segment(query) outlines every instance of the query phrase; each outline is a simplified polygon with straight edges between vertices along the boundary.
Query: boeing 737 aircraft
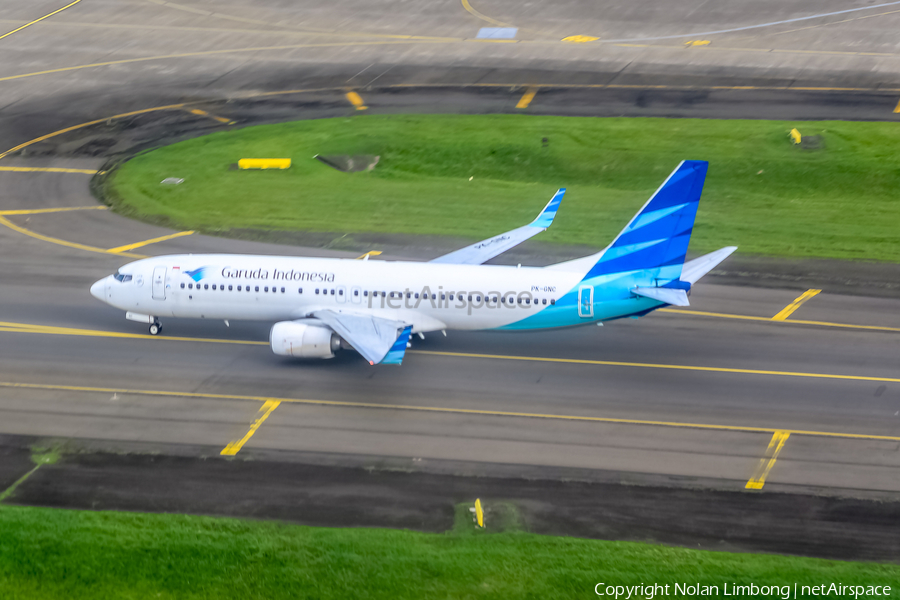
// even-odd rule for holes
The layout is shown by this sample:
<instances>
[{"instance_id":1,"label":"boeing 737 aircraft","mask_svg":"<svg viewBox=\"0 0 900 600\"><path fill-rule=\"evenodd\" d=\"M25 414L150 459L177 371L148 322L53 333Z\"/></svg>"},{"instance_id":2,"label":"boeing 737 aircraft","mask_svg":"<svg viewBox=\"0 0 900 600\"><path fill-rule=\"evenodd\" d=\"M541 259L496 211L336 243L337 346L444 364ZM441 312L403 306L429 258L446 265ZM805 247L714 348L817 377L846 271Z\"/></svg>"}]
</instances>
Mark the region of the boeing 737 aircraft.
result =
<instances>
[{"instance_id":1,"label":"boeing 737 aircraft","mask_svg":"<svg viewBox=\"0 0 900 600\"><path fill-rule=\"evenodd\" d=\"M566 190L560 189L532 223L427 262L384 261L221 254L159 256L135 261L93 284L91 295L126 312L126 319L149 324L151 335L161 332L161 316L216 319L276 320L270 332L271 349L280 356L331 358L339 348L353 348L372 364L401 364L411 334L454 329L525 330L573 326L644 315L666 305L687 306L690 287L737 248L730 246L686 263L685 257L709 163L702 161L683 161L607 248L597 254L541 268L483 265L487 261L550 227Z\"/></svg>"}]
</instances>

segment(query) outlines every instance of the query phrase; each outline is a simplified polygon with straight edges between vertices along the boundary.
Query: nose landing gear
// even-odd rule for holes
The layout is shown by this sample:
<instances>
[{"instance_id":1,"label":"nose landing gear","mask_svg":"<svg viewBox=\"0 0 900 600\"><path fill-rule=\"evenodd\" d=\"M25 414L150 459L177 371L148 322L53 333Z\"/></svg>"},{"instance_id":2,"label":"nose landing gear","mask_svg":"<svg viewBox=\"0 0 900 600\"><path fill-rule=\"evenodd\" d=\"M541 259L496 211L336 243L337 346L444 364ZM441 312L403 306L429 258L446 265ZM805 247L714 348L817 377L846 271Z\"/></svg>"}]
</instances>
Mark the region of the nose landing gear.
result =
<instances>
[{"instance_id":1,"label":"nose landing gear","mask_svg":"<svg viewBox=\"0 0 900 600\"><path fill-rule=\"evenodd\" d=\"M152 322L149 328L149 333L152 335L157 335L162 329L162 323L157 319Z\"/></svg>"}]
</instances>

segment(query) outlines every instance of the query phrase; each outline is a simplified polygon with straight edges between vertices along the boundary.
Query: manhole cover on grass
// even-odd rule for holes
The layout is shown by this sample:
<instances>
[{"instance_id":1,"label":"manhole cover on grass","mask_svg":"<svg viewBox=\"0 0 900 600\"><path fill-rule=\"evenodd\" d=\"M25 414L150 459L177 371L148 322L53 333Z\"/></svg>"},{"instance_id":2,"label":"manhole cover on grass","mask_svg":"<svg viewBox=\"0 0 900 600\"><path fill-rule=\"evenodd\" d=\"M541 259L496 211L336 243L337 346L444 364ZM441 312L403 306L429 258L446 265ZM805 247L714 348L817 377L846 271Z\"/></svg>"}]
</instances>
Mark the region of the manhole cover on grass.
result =
<instances>
[{"instance_id":1,"label":"manhole cover on grass","mask_svg":"<svg viewBox=\"0 0 900 600\"><path fill-rule=\"evenodd\" d=\"M366 155L331 155L327 156L317 155L314 158L342 172L350 172L371 171L378 163L380 156Z\"/></svg>"}]
</instances>

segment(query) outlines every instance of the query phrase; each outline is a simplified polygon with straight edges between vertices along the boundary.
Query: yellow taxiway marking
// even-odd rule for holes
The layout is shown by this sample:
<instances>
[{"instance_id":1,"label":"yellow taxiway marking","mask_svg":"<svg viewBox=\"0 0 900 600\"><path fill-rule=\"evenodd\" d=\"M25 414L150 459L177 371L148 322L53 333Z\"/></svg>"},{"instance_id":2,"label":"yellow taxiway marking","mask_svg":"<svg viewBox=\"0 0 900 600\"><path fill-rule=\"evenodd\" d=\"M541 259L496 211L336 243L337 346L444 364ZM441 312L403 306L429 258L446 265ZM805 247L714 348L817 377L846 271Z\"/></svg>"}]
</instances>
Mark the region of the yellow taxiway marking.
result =
<instances>
[{"instance_id":1,"label":"yellow taxiway marking","mask_svg":"<svg viewBox=\"0 0 900 600\"><path fill-rule=\"evenodd\" d=\"M900 113L900 101L898 101L898 103L896 107L894 108L893 113Z\"/></svg>"},{"instance_id":2,"label":"yellow taxiway marking","mask_svg":"<svg viewBox=\"0 0 900 600\"><path fill-rule=\"evenodd\" d=\"M527 108L534 98L538 90L533 87L529 87L524 93L518 102L516 106L517 109L523 109Z\"/></svg>"},{"instance_id":3,"label":"yellow taxiway marking","mask_svg":"<svg viewBox=\"0 0 900 600\"><path fill-rule=\"evenodd\" d=\"M133 258L147 258L146 256L124 252L113 252L109 250L77 243L67 241L36 233L13 223L3 216L0 216L0 224L19 233L45 242L85 251L107 254L113 254Z\"/></svg>"},{"instance_id":4,"label":"yellow taxiway marking","mask_svg":"<svg viewBox=\"0 0 900 600\"><path fill-rule=\"evenodd\" d=\"M0 168L0 172L40 172L61 173L96 175L99 172L96 170L65 168L55 168L49 167L45 168L25 167L20 167L4 166Z\"/></svg>"},{"instance_id":5,"label":"yellow taxiway marking","mask_svg":"<svg viewBox=\"0 0 900 600\"><path fill-rule=\"evenodd\" d=\"M185 236L192 235L195 231L184 231L139 242L109 249L105 252L114 253L120 253L160 242Z\"/></svg>"},{"instance_id":6,"label":"yellow taxiway marking","mask_svg":"<svg viewBox=\"0 0 900 600\"><path fill-rule=\"evenodd\" d=\"M461 4L465 10L477 18L484 21L497 26L509 28L515 28L516 26L511 24L496 20L485 15L474 9L471 5L468 0L461 0Z\"/></svg>"},{"instance_id":7,"label":"yellow taxiway marking","mask_svg":"<svg viewBox=\"0 0 900 600\"><path fill-rule=\"evenodd\" d=\"M784 446L791 433L790 431L782 430L777 430L773 434L768 446L765 457L761 459L753 475L745 486L745 489L762 489L765 483L766 478L774 465L777 458Z\"/></svg>"},{"instance_id":8,"label":"yellow taxiway marking","mask_svg":"<svg viewBox=\"0 0 900 600\"><path fill-rule=\"evenodd\" d=\"M360 95L357 92L351 91L346 93L346 97L351 104L358 110L365 110L368 108L364 103Z\"/></svg>"},{"instance_id":9,"label":"yellow taxiway marking","mask_svg":"<svg viewBox=\"0 0 900 600\"><path fill-rule=\"evenodd\" d=\"M818 289L809 289L773 317L772 320L777 321L784 321L803 304L813 297L819 294L822 291Z\"/></svg>"},{"instance_id":10,"label":"yellow taxiway marking","mask_svg":"<svg viewBox=\"0 0 900 600\"><path fill-rule=\"evenodd\" d=\"M417 350L409 350L406 354L414 354L460 358L493 359L497 360L603 366L669 370L723 373L842 380L900 383L900 378L849 375L822 373L798 372L668 364L644 363L582 359L483 354ZM158 336L61 327L9 322L0 322L0 332L44 334L166 341L268 346L268 342L224 339Z\"/></svg>"},{"instance_id":11,"label":"yellow taxiway marking","mask_svg":"<svg viewBox=\"0 0 900 600\"><path fill-rule=\"evenodd\" d=\"M741 374L779 376L805 378L813 378L900 383L900 378L893 378L815 373L749 369L668 364L642 363L632 362L558 358L484 354L415 350L409 350L406 354L416 354L468 358L474 358L517 361L556 363L657 369Z\"/></svg>"},{"instance_id":12,"label":"yellow taxiway marking","mask_svg":"<svg viewBox=\"0 0 900 600\"><path fill-rule=\"evenodd\" d=\"M793 319L783 322L793 325L806 325L881 331L900 332L900 327L894 327L867 325L848 324L805 320ZM672 313L697 316L702 316L743 320L749 320L763 322L772 323L772 318L722 313L666 308L661 308L658 312Z\"/></svg>"},{"instance_id":13,"label":"yellow taxiway marking","mask_svg":"<svg viewBox=\"0 0 900 600\"><path fill-rule=\"evenodd\" d=\"M239 440L231 441L220 453L221 455L230 456L236 455L244 445L254 434L270 415L280 404L281 400L266 400L260 409L255 420L251 425L248 432Z\"/></svg>"},{"instance_id":14,"label":"yellow taxiway marking","mask_svg":"<svg viewBox=\"0 0 900 600\"><path fill-rule=\"evenodd\" d=\"M111 332L107 331L50 326L8 322L0 322L0 332L45 334L50 335L61 335L91 337L100 337L124 339L159 340L165 341L211 343L243 345L269 346L268 342L256 341L220 339L210 338L197 338L162 336L155 336L133 333Z\"/></svg>"},{"instance_id":15,"label":"yellow taxiway marking","mask_svg":"<svg viewBox=\"0 0 900 600\"><path fill-rule=\"evenodd\" d=\"M900 437L868 434L729 425L615 418L557 414L549 414L430 406L288 398L192 392L102 387L25 383L0 381L0 387L13 388L111 394L112 393L134 395L259 402L273 402L309 405L435 413L508 417L649 426L758 433L768 433L783 432L787 434L823 437L898 442Z\"/></svg>"},{"instance_id":16,"label":"yellow taxiway marking","mask_svg":"<svg viewBox=\"0 0 900 600\"><path fill-rule=\"evenodd\" d=\"M61 207L57 208L35 209L7 210L0 211L0 215L6 216L13 215L24 215L41 214L87 210L107 210L108 206L86 206L84 207Z\"/></svg>"},{"instance_id":17,"label":"yellow taxiway marking","mask_svg":"<svg viewBox=\"0 0 900 600\"><path fill-rule=\"evenodd\" d=\"M75 0L67 5L59 9L23 25L16 29L0 36L0 40L26 28L52 16L78 3L82 0Z\"/></svg>"},{"instance_id":18,"label":"yellow taxiway marking","mask_svg":"<svg viewBox=\"0 0 900 600\"><path fill-rule=\"evenodd\" d=\"M382 254L382 251L376 251L370 251L356 258L356 260L366 260L370 257L376 256Z\"/></svg>"},{"instance_id":19,"label":"yellow taxiway marking","mask_svg":"<svg viewBox=\"0 0 900 600\"><path fill-rule=\"evenodd\" d=\"M226 118L222 117L212 114L200 109L187 109L187 112L199 116L203 116L224 124L233 124L237 122Z\"/></svg>"}]
</instances>

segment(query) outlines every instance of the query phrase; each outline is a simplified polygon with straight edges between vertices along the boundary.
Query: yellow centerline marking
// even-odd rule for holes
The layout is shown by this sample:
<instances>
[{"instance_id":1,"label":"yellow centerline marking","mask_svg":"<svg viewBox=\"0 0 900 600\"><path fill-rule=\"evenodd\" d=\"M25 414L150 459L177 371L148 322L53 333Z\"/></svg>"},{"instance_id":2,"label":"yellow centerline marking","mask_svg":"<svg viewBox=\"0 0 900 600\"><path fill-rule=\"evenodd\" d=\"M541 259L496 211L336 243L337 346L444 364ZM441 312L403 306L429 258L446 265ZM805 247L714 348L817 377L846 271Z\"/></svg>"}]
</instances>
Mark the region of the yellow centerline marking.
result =
<instances>
[{"instance_id":1,"label":"yellow centerline marking","mask_svg":"<svg viewBox=\"0 0 900 600\"><path fill-rule=\"evenodd\" d=\"M461 0L461 4L465 10L477 18L486 22L502 27L512 28L516 28L518 26L493 19L481 13L472 7L468 0Z\"/></svg>"},{"instance_id":2,"label":"yellow centerline marking","mask_svg":"<svg viewBox=\"0 0 900 600\"><path fill-rule=\"evenodd\" d=\"M30 167L20 167L4 166L0 168L0 172L43 172L58 173L81 174L94 175L98 173L97 170L66 168L62 168L48 167L44 168Z\"/></svg>"},{"instance_id":3,"label":"yellow centerline marking","mask_svg":"<svg viewBox=\"0 0 900 600\"><path fill-rule=\"evenodd\" d=\"M237 122L232 120L212 114L200 109L185 109L190 113L199 116L203 116L224 124L234 124Z\"/></svg>"},{"instance_id":4,"label":"yellow centerline marking","mask_svg":"<svg viewBox=\"0 0 900 600\"><path fill-rule=\"evenodd\" d=\"M361 97L357 92L353 91L346 92L346 97L351 104L358 110L365 110L368 108L364 103Z\"/></svg>"},{"instance_id":5,"label":"yellow centerline marking","mask_svg":"<svg viewBox=\"0 0 900 600\"><path fill-rule=\"evenodd\" d=\"M0 211L0 215L6 216L13 215L21 215L42 214L73 211L90 210L107 210L108 206L86 206L84 207L62 207L56 208L32 209L4 210Z\"/></svg>"},{"instance_id":6,"label":"yellow centerline marking","mask_svg":"<svg viewBox=\"0 0 900 600\"><path fill-rule=\"evenodd\" d=\"M126 257L135 258L147 258L147 256L122 252L112 252L105 249L67 241L36 233L13 223L3 216L0 216L0 224L21 234L46 242L58 245L91 252L106 254L113 254Z\"/></svg>"},{"instance_id":7,"label":"yellow centerline marking","mask_svg":"<svg viewBox=\"0 0 900 600\"><path fill-rule=\"evenodd\" d=\"M518 102L516 106L517 109L523 109L527 108L532 101L536 94L538 89L533 87L529 87L524 93Z\"/></svg>"},{"instance_id":8,"label":"yellow centerline marking","mask_svg":"<svg viewBox=\"0 0 900 600\"><path fill-rule=\"evenodd\" d=\"M900 383L900 378L893 378L815 373L748 369L667 364L642 363L632 362L538 357L449 352L417 350L409 350L406 354L415 354L467 358L473 358L518 361L556 363L658 369L740 374L832 379L858 381L872 381Z\"/></svg>"},{"instance_id":9,"label":"yellow centerline marking","mask_svg":"<svg viewBox=\"0 0 900 600\"><path fill-rule=\"evenodd\" d=\"M117 247L106 250L106 252L118 254L127 251L164 241L181 237L192 235L195 231L183 231L135 243Z\"/></svg>"},{"instance_id":10,"label":"yellow centerline marking","mask_svg":"<svg viewBox=\"0 0 900 600\"><path fill-rule=\"evenodd\" d=\"M530 362L622 367L739 374L860 381L900 383L900 378L782 371L700 366L577 359L467 353L417 350L409 350L406 354L414 354L460 358L472 358ZM168 337L124 333L7 322L0 322L0 332L45 334L149 340L267 346L268 342L204 338Z\"/></svg>"},{"instance_id":11,"label":"yellow centerline marking","mask_svg":"<svg viewBox=\"0 0 900 600\"><path fill-rule=\"evenodd\" d=\"M754 473L745 486L745 489L762 489L766 479L791 433L790 431L782 430L777 430L773 434L768 446L765 457L761 459Z\"/></svg>"},{"instance_id":12,"label":"yellow centerline marking","mask_svg":"<svg viewBox=\"0 0 900 600\"><path fill-rule=\"evenodd\" d=\"M772 320L777 321L784 321L803 304L813 297L819 294L822 291L818 289L809 289L773 317Z\"/></svg>"},{"instance_id":13,"label":"yellow centerline marking","mask_svg":"<svg viewBox=\"0 0 900 600\"><path fill-rule=\"evenodd\" d=\"M900 113L900 101L898 101L898 103L896 107L894 108L893 113Z\"/></svg>"},{"instance_id":14,"label":"yellow centerline marking","mask_svg":"<svg viewBox=\"0 0 900 600\"><path fill-rule=\"evenodd\" d=\"M382 251L376 251L370 251L356 258L356 260L362 260L367 258L365 257L370 257L380 255L382 254Z\"/></svg>"},{"instance_id":15,"label":"yellow centerline marking","mask_svg":"<svg viewBox=\"0 0 900 600\"><path fill-rule=\"evenodd\" d=\"M0 36L0 40L26 28L52 16L78 3L82 0L75 0L67 5L55 11L43 16L24 25L23 25L16 29Z\"/></svg>"},{"instance_id":16,"label":"yellow centerline marking","mask_svg":"<svg viewBox=\"0 0 900 600\"><path fill-rule=\"evenodd\" d=\"M250 427L249 431L239 440L231 441L220 453L221 455L230 456L236 455L244 445L254 434L270 415L280 404L281 400L266 400L258 413L257 417Z\"/></svg>"},{"instance_id":17,"label":"yellow centerline marking","mask_svg":"<svg viewBox=\"0 0 900 600\"><path fill-rule=\"evenodd\" d=\"M662 308L657 310L660 312L673 313L687 315L744 320L749 320L769 323L773 322L772 318L742 315L699 311L667 308ZM867 325L847 324L794 319L782 322L792 325L806 325L869 330L881 331L900 332L900 328L894 327Z\"/></svg>"},{"instance_id":18,"label":"yellow centerline marking","mask_svg":"<svg viewBox=\"0 0 900 600\"><path fill-rule=\"evenodd\" d=\"M420 412L490 416L634 425L758 433L768 433L783 432L787 434L823 437L897 442L900 436L889 436L866 434L729 425L584 416L574 415L533 413L431 406L390 404L272 397L158 390L25 383L0 381L0 387L109 394L111 393L148 396L194 398L200 399L290 403L294 404Z\"/></svg>"}]
</instances>

